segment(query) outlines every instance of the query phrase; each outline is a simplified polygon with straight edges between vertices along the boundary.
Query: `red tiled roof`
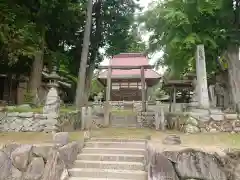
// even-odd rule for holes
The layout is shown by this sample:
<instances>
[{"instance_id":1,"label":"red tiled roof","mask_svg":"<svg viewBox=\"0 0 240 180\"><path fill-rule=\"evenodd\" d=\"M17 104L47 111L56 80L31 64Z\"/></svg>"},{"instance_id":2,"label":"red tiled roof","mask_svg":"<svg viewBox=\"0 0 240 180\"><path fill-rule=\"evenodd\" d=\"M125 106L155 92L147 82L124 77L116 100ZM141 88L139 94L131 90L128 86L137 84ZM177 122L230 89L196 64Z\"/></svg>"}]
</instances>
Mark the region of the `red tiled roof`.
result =
<instances>
[{"instance_id":1,"label":"red tiled roof","mask_svg":"<svg viewBox=\"0 0 240 180\"><path fill-rule=\"evenodd\" d=\"M113 58L111 59L109 64L112 66L136 66L145 65L149 65L148 60L143 54L139 53L121 53L121 54L113 56Z\"/></svg>"},{"instance_id":2,"label":"red tiled roof","mask_svg":"<svg viewBox=\"0 0 240 180\"><path fill-rule=\"evenodd\" d=\"M112 66L134 66L149 65L147 57L145 56L141 53L121 53L121 54L113 56L113 57L110 61L109 65ZM113 69L112 72L112 78L139 78L141 77L141 73L140 69L123 70L117 69ZM161 76L155 71L151 69L146 69L145 72L145 78L148 79L159 79ZM105 79L107 78L108 70L107 70L100 72L100 73L98 77L100 79Z\"/></svg>"},{"instance_id":3,"label":"red tiled roof","mask_svg":"<svg viewBox=\"0 0 240 180\"><path fill-rule=\"evenodd\" d=\"M141 74L140 69L124 70L113 69L112 72L112 78L141 78ZM145 72L145 78L148 79L157 79L161 77L157 72L151 69L146 69ZM104 70L106 71L102 71L99 75L98 78L102 79L106 79L108 74L108 70Z\"/></svg>"}]
</instances>

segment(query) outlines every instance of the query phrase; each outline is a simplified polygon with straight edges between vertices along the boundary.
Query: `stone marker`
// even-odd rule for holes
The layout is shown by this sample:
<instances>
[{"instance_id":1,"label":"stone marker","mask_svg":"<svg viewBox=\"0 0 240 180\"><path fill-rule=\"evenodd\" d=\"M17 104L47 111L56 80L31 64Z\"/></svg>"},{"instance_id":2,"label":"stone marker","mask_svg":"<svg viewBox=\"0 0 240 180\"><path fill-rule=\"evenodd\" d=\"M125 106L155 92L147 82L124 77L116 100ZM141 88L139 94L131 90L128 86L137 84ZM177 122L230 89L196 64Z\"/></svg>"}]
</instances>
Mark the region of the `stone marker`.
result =
<instances>
[{"instance_id":1,"label":"stone marker","mask_svg":"<svg viewBox=\"0 0 240 180\"><path fill-rule=\"evenodd\" d=\"M205 56L204 45L199 45L197 46L196 59L196 67L197 77L197 81L198 87L197 85L198 91L197 89L198 97L198 101L200 108L207 109L209 109L210 105L208 92L207 79L206 67Z\"/></svg>"}]
</instances>

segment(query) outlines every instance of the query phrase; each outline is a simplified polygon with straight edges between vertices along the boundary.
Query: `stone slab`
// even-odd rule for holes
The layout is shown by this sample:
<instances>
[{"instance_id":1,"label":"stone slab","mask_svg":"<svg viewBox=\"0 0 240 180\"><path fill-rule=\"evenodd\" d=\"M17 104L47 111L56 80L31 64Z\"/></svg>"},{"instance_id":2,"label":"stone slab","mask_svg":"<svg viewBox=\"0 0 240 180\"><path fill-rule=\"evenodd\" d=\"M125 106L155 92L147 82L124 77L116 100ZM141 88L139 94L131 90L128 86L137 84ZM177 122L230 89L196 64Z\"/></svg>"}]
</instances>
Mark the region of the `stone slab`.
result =
<instances>
[{"instance_id":1,"label":"stone slab","mask_svg":"<svg viewBox=\"0 0 240 180\"><path fill-rule=\"evenodd\" d=\"M69 180L106 180L106 178L97 178L83 177L70 177ZM125 180L123 179L118 179L112 178L108 178L108 180ZM133 179L128 179L131 180L135 180Z\"/></svg>"},{"instance_id":2,"label":"stone slab","mask_svg":"<svg viewBox=\"0 0 240 180\"><path fill-rule=\"evenodd\" d=\"M146 180L147 178L147 173L143 171L137 171L123 170L105 169L99 169L83 168L85 169L79 168L75 168L73 169L69 169L69 172L70 176L74 177L78 177L101 178L109 179L113 178L122 179L129 179Z\"/></svg>"},{"instance_id":3,"label":"stone slab","mask_svg":"<svg viewBox=\"0 0 240 180\"><path fill-rule=\"evenodd\" d=\"M111 154L131 154L144 155L145 153L145 149L136 149L130 148L132 149L128 148L83 148L82 151L84 153L92 153L96 154L97 153L108 154L106 153Z\"/></svg>"},{"instance_id":4,"label":"stone slab","mask_svg":"<svg viewBox=\"0 0 240 180\"><path fill-rule=\"evenodd\" d=\"M147 140L145 139L138 139L130 138L126 139L120 138L91 138L92 141L102 141L107 142L105 141L112 142L144 142Z\"/></svg>"},{"instance_id":5,"label":"stone slab","mask_svg":"<svg viewBox=\"0 0 240 180\"><path fill-rule=\"evenodd\" d=\"M134 162L143 162L144 159L144 155L135 155L129 154L131 155L125 154L98 154L100 153L94 154L88 154L82 153L78 155L77 159L80 160L87 160L104 161L117 161Z\"/></svg>"},{"instance_id":6,"label":"stone slab","mask_svg":"<svg viewBox=\"0 0 240 180\"><path fill-rule=\"evenodd\" d=\"M85 143L85 147L89 147L102 148L106 148L104 147L111 148L122 148L124 145L124 148L145 148L145 142L109 142L99 141L101 142L97 141L90 141Z\"/></svg>"},{"instance_id":7,"label":"stone slab","mask_svg":"<svg viewBox=\"0 0 240 180\"><path fill-rule=\"evenodd\" d=\"M97 161L81 160L77 160L76 162L75 160L74 167L77 168L93 168L110 169L117 169L122 170L120 169L129 170L144 170L144 168L143 163L137 162L129 162L111 161Z\"/></svg>"}]
</instances>

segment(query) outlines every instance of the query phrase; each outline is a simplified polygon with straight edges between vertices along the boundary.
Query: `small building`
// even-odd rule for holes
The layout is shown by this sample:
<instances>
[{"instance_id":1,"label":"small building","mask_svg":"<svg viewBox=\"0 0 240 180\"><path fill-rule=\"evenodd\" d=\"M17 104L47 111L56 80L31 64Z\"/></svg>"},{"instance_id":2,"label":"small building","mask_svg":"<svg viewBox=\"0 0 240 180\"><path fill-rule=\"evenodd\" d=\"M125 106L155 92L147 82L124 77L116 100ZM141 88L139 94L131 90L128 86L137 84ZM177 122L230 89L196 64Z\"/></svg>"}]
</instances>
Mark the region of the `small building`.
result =
<instances>
[{"instance_id":1,"label":"small building","mask_svg":"<svg viewBox=\"0 0 240 180\"><path fill-rule=\"evenodd\" d=\"M8 76L6 75L8 74L0 74L0 85L1 83L0 92L0 104L2 103L12 105L25 103L25 96L27 92L27 89L29 85L29 77L22 75L20 77L16 77L16 75ZM49 88L48 84L50 77L51 74L45 67L42 72L42 81L41 85L38 90L38 96L42 104L43 103L44 103L46 95L47 95ZM58 81L59 85L59 90L60 96L62 95L63 97L66 96L65 93L67 89L70 89L71 85L65 78L61 77Z\"/></svg>"},{"instance_id":2,"label":"small building","mask_svg":"<svg viewBox=\"0 0 240 180\"><path fill-rule=\"evenodd\" d=\"M145 92L145 96L146 96L148 88L153 86L157 84L161 78L161 75L157 73L149 63L147 57L141 53L120 53L122 54L115 55L110 61L108 66L102 68L103 69L99 74L98 79L99 83L100 81L106 88L109 75L111 78L110 101L142 101L142 85L144 85Z\"/></svg>"}]
</instances>

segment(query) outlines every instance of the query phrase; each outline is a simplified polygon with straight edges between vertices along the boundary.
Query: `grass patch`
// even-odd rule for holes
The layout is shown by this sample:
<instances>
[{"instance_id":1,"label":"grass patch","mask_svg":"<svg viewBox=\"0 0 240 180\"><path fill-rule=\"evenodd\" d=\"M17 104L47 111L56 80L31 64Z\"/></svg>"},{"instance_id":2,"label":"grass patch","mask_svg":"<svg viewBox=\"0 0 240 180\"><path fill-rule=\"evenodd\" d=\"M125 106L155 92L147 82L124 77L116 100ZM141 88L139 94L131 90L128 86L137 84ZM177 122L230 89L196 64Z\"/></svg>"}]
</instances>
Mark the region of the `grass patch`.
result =
<instances>
[{"instance_id":1,"label":"grass patch","mask_svg":"<svg viewBox=\"0 0 240 180\"><path fill-rule=\"evenodd\" d=\"M193 134L187 135L183 133L171 131L162 132L149 129L134 129L128 128L130 129L124 128L105 128L103 129L97 129L92 131L92 136L95 137L119 138L138 138L142 139L148 136L152 136L152 141L156 143L156 146L163 147L162 141L166 136L171 134L175 134L181 136L182 144L175 147L196 147L200 147L233 148L240 148L240 134L219 133ZM52 143L52 133L47 134L42 132L7 132L5 133L0 133L0 144L3 144L11 142L25 143L34 144L48 143ZM83 138L83 131L77 131L75 132L69 132L71 142L72 141L79 140ZM167 147L173 147L172 145Z\"/></svg>"},{"instance_id":2,"label":"grass patch","mask_svg":"<svg viewBox=\"0 0 240 180\"><path fill-rule=\"evenodd\" d=\"M27 112L42 113L43 113L43 107L33 108L29 109L25 108L17 107L15 108L8 109L5 111L10 112L17 112L22 113ZM66 113L71 112L76 110L75 107L60 107L60 113Z\"/></svg>"},{"instance_id":3,"label":"grass patch","mask_svg":"<svg viewBox=\"0 0 240 180\"><path fill-rule=\"evenodd\" d=\"M0 133L0 144L4 144L12 142L20 143L33 144L52 143L52 135L51 133L37 132L6 132L4 133ZM79 140L83 138L83 132L71 132L70 131L69 136L70 141L75 141Z\"/></svg>"}]
</instances>

